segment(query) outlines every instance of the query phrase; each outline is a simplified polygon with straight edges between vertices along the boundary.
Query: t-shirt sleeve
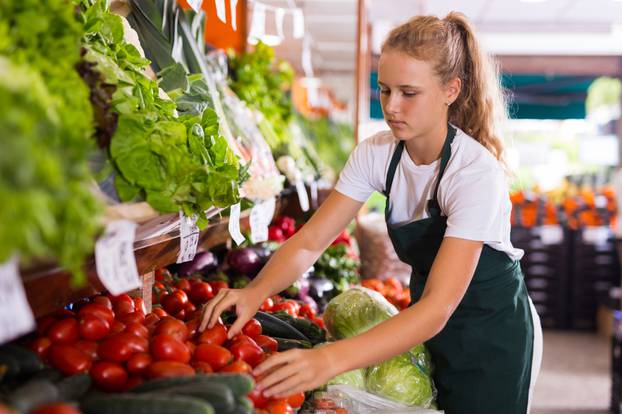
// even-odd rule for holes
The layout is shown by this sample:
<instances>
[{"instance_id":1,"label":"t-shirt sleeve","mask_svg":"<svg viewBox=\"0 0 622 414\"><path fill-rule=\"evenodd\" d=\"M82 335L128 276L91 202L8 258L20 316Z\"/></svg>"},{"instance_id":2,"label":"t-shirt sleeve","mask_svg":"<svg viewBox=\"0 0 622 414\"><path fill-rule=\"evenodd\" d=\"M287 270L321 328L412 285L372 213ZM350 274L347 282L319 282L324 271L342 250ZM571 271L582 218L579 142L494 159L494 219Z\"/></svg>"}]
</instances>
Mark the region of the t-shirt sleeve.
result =
<instances>
[{"instance_id":1,"label":"t-shirt sleeve","mask_svg":"<svg viewBox=\"0 0 622 414\"><path fill-rule=\"evenodd\" d=\"M340 193L360 202L365 202L374 191L382 191L374 178L374 162L372 137L359 143L352 152L346 164L342 170L335 188Z\"/></svg>"},{"instance_id":2,"label":"t-shirt sleeve","mask_svg":"<svg viewBox=\"0 0 622 414\"><path fill-rule=\"evenodd\" d=\"M504 225L503 220L504 216L503 211L508 194L508 190L504 173L500 167L493 168L480 168L474 169L466 168L453 177L450 184L445 198L446 202L447 226L445 237L453 237L499 244L503 238Z\"/></svg>"}]
</instances>

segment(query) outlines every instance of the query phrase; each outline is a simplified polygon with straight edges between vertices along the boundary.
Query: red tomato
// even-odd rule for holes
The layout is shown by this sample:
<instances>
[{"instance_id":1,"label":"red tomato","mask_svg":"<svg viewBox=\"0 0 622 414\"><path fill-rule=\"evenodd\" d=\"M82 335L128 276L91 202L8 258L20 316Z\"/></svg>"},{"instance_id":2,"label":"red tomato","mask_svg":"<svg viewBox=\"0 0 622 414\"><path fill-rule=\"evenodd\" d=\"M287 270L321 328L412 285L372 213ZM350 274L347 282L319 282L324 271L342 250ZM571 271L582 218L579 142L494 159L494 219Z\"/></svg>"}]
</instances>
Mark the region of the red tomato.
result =
<instances>
[{"instance_id":1,"label":"red tomato","mask_svg":"<svg viewBox=\"0 0 622 414\"><path fill-rule=\"evenodd\" d=\"M316 314L316 312L309 304L305 304L300 307L300 309L299 314L304 317L311 320L315 318Z\"/></svg>"},{"instance_id":2,"label":"red tomato","mask_svg":"<svg viewBox=\"0 0 622 414\"><path fill-rule=\"evenodd\" d=\"M190 341L186 341L185 344L188 349L190 353L190 355L193 355L196 349L196 344Z\"/></svg>"},{"instance_id":3,"label":"red tomato","mask_svg":"<svg viewBox=\"0 0 622 414\"><path fill-rule=\"evenodd\" d=\"M224 347L212 344L199 344L196 348L193 356L195 361L208 363L213 369L217 371L224 367L233 361L234 358L232 353Z\"/></svg>"},{"instance_id":4,"label":"red tomato","mask_svg":"<svg viewBox=\"0 0 622 414\"><path fill-rule=\"evenodd\" d=\"M160 282L155 282L153 286L154 289L159 290L164 290L166 288L164 284Z\"/></svg>"},{"instance_id":5,"label":"red tomato","mask_svg":"<svg viewBox=\"0 0 622 414\"><path fill-rule=\"evenodd\" d=\"M50 347L49 353L49 357L52 365L66 375L73 375L81 373L86 373L90 369L92 361L85 353L73 345L67 345L55 344Z\"/></svg>"},{"instance_id":6,"label":"red tomato","mask_svg":"<svg viewBox=\"0 0 622 414\"><path fill-rule=\"evenodd\" d=\"M265 408L269 402L269 398L268 398L263 395L263 391L261 391L256 387L248 394L248 398L252 401L255 408L260 409Z\"/></svg>"},{"instance_id":7,"label":"red tomato","mask_svg":"<svg viewBox=\"0 0 622 414\"><path fill-rule=\"evenodd\" d=\"M261 311L265 311L267 312L272 311L274 304L274 302L272 298L266 298L262 304L260 308Z\"/></svg>"},{"instance_id":8,"label":"red tomato","mask_svg":"<svg viewBox=\"0 0 622 414\"><path fill-rule=\"evenodd\" d=\"M187 310L183 309L182 310L174 314L174 317L179 320L184 321L185 321L186 317L186 311Z\"/></svg>"},{"instance_id":9,"label":"red tomato","mask_svg":"<svg viewBox=\"0 0 622 414\"><path fill-rule=\"evenodd\" d=\"M85 340L81 340L74 343L75 346L86 354L94 361L99 359L98 353L98 349L99 345L97 342Z\"/></svg>"},{"instance_id":10,"label":"red tomato","mask_svg":"<svg viewBox=\"0 0 622 414\"><path fill-rule=\"evenodd\" d=\"M116 392L124 390L128 379L128 375L123 366L117 363L102 361L94 364L90 371L90 376L99 388L106 391Z\"/></svg>"},{"instance_id":11,"label":"red tomato","mask_svg":"<svg viewBox=\"0 0 622 414\"><path fill-rule=\"evenodd\" d=\"M248 364L245 362L241 360L235 360L235 361L221 369L217 372L225 373L223 372L238 373L242 373L251 374L252 372L252 367Z\"/></svg>"},{"instance_id":12,"label":"red tomato","mask_svg":"<svg viewBox=\"0 0 622 414\"><path fill-rule=\"evenodd\" d=\"M190 301L189 300L184 310L187 316L188 315L189 315L196 311L196 306Z\"/></svg>"},{"instance_id":13,"label":"red tomato","mask_svg":"<svg viewBox=\"0 0 622 414\"><path fill-rule=\"evenodd\" d=\"M97 316L103 319L108 322L111 327L115 318L113 311L105 306L99 303L92 303L87 305L80 309L79 316L83 316L89 314Z\"/></svg>"},{"instance_id":14,"label":"red tomato","mask_svg":"<svg viewBox=\"0 0 622 414\"><path fill-rule=\"evenodd\" d=\"M320 328L325 329L325 324L322 318L321 317L317 317L313 319L313 322L320 327Z\"/></svg>"},{"instance_id":15,"label":"red tomato","mask_svg":"<svg viewBox=\"0 0 622 414\"><path fill-rule=\"evenodd\" d=\"M167 334L172 336L183 342L188 338L188 329L183 321L177 319L172 317L165 317L157 324L155 329L153 335Z\"/></svg>"},{"instance_id":16,"label":"red tomato","mask_svg":"<svg viewBox=\"0 0 622 414\"><path fill-rule=\"evenodd\" d=\"M168 316L168 313L161 307L153 307L152 312L153 313L157 316L161 318Z\"/></svg>"},{"instance_id":17,"label":"red tomato","mask_svg":"<svg viewBox=\"0 0 622 414\"><path fill-rule=\"evenodd\" d=\"M149 336L149 331L147 327L139 323L130 323L126 325L124 332L130 333L141 337L148 338Z\"/></svg>"},{"instance_id":18,"label":"red tomato","mask_svg":"<svg viewBox=\"0 0 622 414\"><path fill-rule=\"evenodd\" d=\"M195 370L191 366L179 362L171 361L157 361L148 366L146 372L147 377L151 379L169 377L173 377L190 376L195 375Z\"/></svg>"},{"instance_id":19,"label":"red tomato","mask_svg":"<svg viewBox=\"0 0 622 414\"><path fill-rule=\"evenodd\" d=\"M49 403L37 407L34 411L30 411L30 414L81 414L81 411L76 408L73 404L67 403ZM7 409L7 413L9 412Z\"/></svg>"},{"instance_id":20,"label":"red tomato","mask_svg":"<svg viewBox=\"0 0 622 414\"><path fill-rule=\"evenodd\" d=\"M107 296L99 295L100 296L96 296L92 299L92 303L95 303L100 304L112 310L112 304L111 300Z\"/></svg>"},{"instance_id":21,"label":"red tomato","mask_svg":"<svg viewBox=\"0 0 622 414\"><path fill-rule=\"evenodd\" d=\"M134 311L120 316L117 318L118 320L126 325L130 323L143 323L145 319L145 314L139 311Z\"/></svg>"},{"instance_id":22,"label":"red tomato","mask_svg":"<svg viewBox=\"0 0 622 414\"><path fill-rule=\"evenodd\" d=\"M191 288L191 284L189 280L186 278L180 278L175 284L175 288L185 291L186 293L190 292Z\"/></svg>"},{"instance_id":23,"label":"red tomato","mask_svg":"<svg viewBox=\"0 0 622 414\"><path fill-rule=\"evenodd\" d=\"M227 339L227 329L224 325L220 323L216 323L212 328L207 329L201 333L198 339L198 343L204 343L216 345L221 345L225 343Z\"/></svg>"},{"instance_id":24,"label":"red tomato","mask_svg":"<svg viewBox=\"0 0 622 414\"><path fill-rule=\"evenodd\" d=\"M146 326L150 333L151 332L153 331L160 320L160 318L153 312L146 315L144 323L145 328Z\"/></svg>"},{"instance_id":25,"label":"red tomato","mask_svg":"<svg viewBox=\"0 0 622 414\"><path fill-rule=\"evenodd\" d=\"M287 403L293 408L300 408L304 402L305 400L305 396L304 392L298 392L300 393L293 394L287 397L286 398Z\"/></svg>"},{"instance_id":26,"label":"red tomato","mask_svg":"<svg viewBox=\"0 0 622 414\"><path fill-rule=\"evenodd\" d=\"M212 287L209 283L201 281L197 281L191 285L190 298L195 305L201 305L209 300L214 297L214 293Z\"/></svg>"},{"instance_id":27,"label":"red tomato","mask_svg":"<svg viewBox=\"0 0 622 414\"><path fill-rule=\"evenodd\" d=\"M143 378L139 376L130 376L126 384L124 391L129 391L136 387L144 382Z\"/></svg>"},{"instance_id":28,"label":"red tomato","mask_svg":"<svg viewBox=\"0 0 622 414\"><path fill-rule=\"evenodd\" d=\"M125 324L124 324L117 320L115 320L112 324L110 330L110 335L116 334L120 333L124 331L126 327Z\"/></svg>"},{"instance_id":29,"label":"red tomato","mask_svg":"<svg viewBox=\"0 0 622 414\"><path fill-rule=\"evenodd\" d=\"M155 361L175 361L183 363L189 363L191 355L185 344L170 335L162 334L154 337L151 342L151 353Z\"/></svg>"},{"instance_id":30,"label":"red tomato","mask_svg":"<svg viewBox=\"0 0 622 414\"><path fill-rule=\"evenodd\" d=\"M293 408L288 404L286 400L282 399L277 400L269 402L266 408L269 414L294 414Z\"/></svg>"},{"instance_id":31,"label":"red tomato","mask_svg":"<svg viewBox=\"0 0 622 414\"><path fill-rule=\"evenodd\" d=\"M191 363L191 366L195 369L197 373L203 374L207 374L212 373L214 372L213 368L206 362L194 361L196 362Z\"/></svg>"},{"instance_id":32,"label":"red tomato","mask_svg":"<svg viewBox=\"0 0 622 414\"><path fill-rule=\"evenodd\" d=\"M110 331L110 324L105 320L95 315L91 314L87 314L80 317L80 321L78 326L79 332L81 337L87 340L91 340L95 341L104 338Z\"/></svg>"},{"instance_id":33,"label":"red tomato","mask_svg":"<svg viewBox=\"0 0 622 414\"><path fill-rule=\"evenodd\" d=\"M261 347L259 347L255 341L249 337L245 335L239 335L240 338L234 342L232 344L229 348L232 354L238 359L245 361L253 367L260 363L264 353Z\"/></svg>"},{"instance_id":34,"label":"red tomato","mask_svg":"<svg viewBox=\"0 0 622 414\"><path fill-rule=\"evenodd\" d=\"M173 277L172 276L169 270L165 268L160 268L162 269L157 269L154 276L156 281L162 282L163 281L169 280Z\"/></svg>"},{"instance_id":35,"label":"red tomato","mask_svg":"<svg viewBox=\"0 0 622 414\"><path fill-rule=\"evenodd\" d=\"M228 283L224 281L211 281L210 284L212 288L214 295L215 295L222 289L228 289L229 287Z\"/></svg>"},{"instance_id":36,"label":"red tomato","mask_svg":"<svg viewBox=\"0 0 622 414\"><path fill-rule=\"evenodd\" d=\"M256 338L258 336L262 334L262 327L260 323L255 319L250 319L244 326L242 330L243 333L248 336L252 338Z\"/></svg>"},{"instance_id":37,"label":"red tomato","mask_svg":"<svg viewBox=\"0 0 622 414\"><path fill-rule=\"evenodd\" d=\"M48 337L38 337L33 340L30 344L30 349L43 361L47 360L47 355L50 347L52 343Z\"/></svg>"},{"instance_id":38,"label":"red tomato","mask_svg":"<svg viewBox=\"0 0 622 414\"><path fill-rule=\"evenodd\" d=\"M133 299L135 307L135 312L141 312L144 316L147 312L146 311L146 306L142 297L137 297Z\"/></svg>"},{"instance_id":39,"label":"red tomato","mask_svg":"<svg viewBox=\"0 0 622 414\"><path fill-rule=\"evenodd\" d=\"M54 343L61 344L69 344L73 343L78 340L79 336L78 322L73 318L66 318L57 321L52 324L49 329L47 335L50 340Z\"/></svg>"},{"instance_id":40,"label":"red tomato","mask_svg":"<svg viewBox=\"0 0 622 414\"><path fill-rule=\"evenodd\" d=\"M284 236L283 230L278 227L273 226L269 226L268 231L268 239L271 241L275 241L281 243L285 241L286 239L285 234Z\"/></svg>"},{"instance_id":41,"label":"red tomato","mask_svg":"<svg viewBox=\"0 0 622 414\"><path fill-rule=\"evenodd\" d=\"M127 369L131 374L138 375L142 375L146 369L153 361L152 357L147 353L136 353L130 357L126 364Z\"/></svg>"},{"instance_id":42,"label":"red tomato","mask_svg":"<svg viewBox=\"0 0 622 414\"><path fill-rule=\"evenodd\" d=\"M128 333L122 332L109 337L100 344L98 351L98 355L104 360L115 362L123 362L128 360L134 353L141 352L148 352L149 344L147 339Z\"/></svg>"},{"instance_id":43,"label":"red tomato","mask_svg":"<svg viewBox=\"0 0 622 414\"><path fill-rule=\"evenodd\" d=\"M58 320L54 317L49 315L44 317L37 320L37 333L40 335L45 335L52 324Z\"/></svg>"},{"instance_id":44,"label":"red tomato","mask_svg":"<svg viewBox=\"0 0 622 414\"><path fill-rule=\"evenodd\" d=\"M258 335L254 340L256 341L257 345L261 347L264 352L277 352L278 348L278 344L277 340L271 337L263 335Z\"/></svg>"},{"instance_id":45,"label":"red tomato","mask_svg":"<svg viewBox=\"0 0 622 414\"><path fill-rule=\"evenodd\" d=\"M113 304L113 308L117 303L125 302L133 307L134 306L134 302L132 298L126 293L115 296L109 295L110 298Z\"/></svg>"},{"instance_id":46,"label":"red tomato","mask_svg":"<svg viewBox=\"0 0 622 414\"><path fill-rule=\"evenodd\" d=\"M199 318L195 318L190 320L186 321L186 325L188 332L188 338L192 338L196 335L198 327L200 323L200 319Z\"/></svg>"},{"instance_id":47,"label":"red tomato","mask_svg":"<svg viewBox=\"0 0 622 414\"><path fill-rule=\"evenodd\" d=\"M292 303L291 301L283 301L283 302L275 304L272 309L273 312L284 311L295 318L297 315L296 308Z\"/></svg>"},{"instance_id":48,"label":"red tomato","mask_svg":"<svg viewBox=\"0 0 622 414\"><path fill-rule=\"evenodd\" d=\"M133 301L129 302L122 300L121 301L113 302L113 308L114 312L118 319L121 316L131 313L135 311L134 303Z\"/></svg>"},{"instance_id":49,"label":"red tomato","mask_svg":"<svg viewBox=\"0 0 622 414\"><path fill-rule=\"evenodd\" d=\"M161 298L160 302L166 311L171 314L175 314L183 310L188 302L188 298L186 294L183 290L175 290L171 293Z\"/></svg>"}]
</instances>

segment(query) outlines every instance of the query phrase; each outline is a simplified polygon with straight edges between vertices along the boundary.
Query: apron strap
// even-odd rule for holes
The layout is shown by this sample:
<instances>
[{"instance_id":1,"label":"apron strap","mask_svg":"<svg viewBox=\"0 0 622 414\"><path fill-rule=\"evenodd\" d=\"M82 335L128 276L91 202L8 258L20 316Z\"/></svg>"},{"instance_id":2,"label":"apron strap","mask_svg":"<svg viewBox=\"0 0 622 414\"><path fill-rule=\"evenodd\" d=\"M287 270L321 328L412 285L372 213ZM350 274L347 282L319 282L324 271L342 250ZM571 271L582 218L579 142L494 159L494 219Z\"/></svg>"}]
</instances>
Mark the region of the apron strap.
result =
<instances>
[{"instance_id":1,"label":"apron strap","mask_svg":"<svg viewBox=\"0 0 622 414\"><path fill-rule=\"evenodd\" d=\"M451 143L452 143L456 133L456 129L448 123L448 129L447 136L444 143L441 155L440 165L439 169L438 178L435 187L432 199L428 200L427 207L428 212L429 216L441 216L441 211L440 206L437 199L439 186L441 180L449 160L451 156Z\"/></svg>"},{"instance_id":2,"label":"apron strap","mask_svg":"<svg viewBox=\"0 0 622 414\"><path fill-rule=\"evenodd\" d=\"M396 147L393 154L389 167L387 174L385 186L385 190L384 194L388 199L390 192L395 173L403 152L405 141L401 140Z\"/></svg>"}]
</instances>

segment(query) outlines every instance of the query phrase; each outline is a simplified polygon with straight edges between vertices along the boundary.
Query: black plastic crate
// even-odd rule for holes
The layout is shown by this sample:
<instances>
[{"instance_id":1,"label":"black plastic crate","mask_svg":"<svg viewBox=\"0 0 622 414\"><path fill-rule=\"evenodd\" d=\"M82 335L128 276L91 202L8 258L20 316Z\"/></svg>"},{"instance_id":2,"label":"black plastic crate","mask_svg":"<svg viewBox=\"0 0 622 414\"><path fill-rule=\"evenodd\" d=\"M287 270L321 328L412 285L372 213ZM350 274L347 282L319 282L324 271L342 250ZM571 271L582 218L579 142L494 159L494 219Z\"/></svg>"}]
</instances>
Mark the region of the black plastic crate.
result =
<instances>
[{"instance_id":1,"label":"black plastic crate","mask_svg":"<svg viewBox=\"0 0 622 414\"><path fill-rule=\"evenodd\" d=\"M611 391L610 408L612 413L616 414L620 414L621 410L622 396L622 319L622 311L613 311L613 334L611 340Z\"/></svg>"}]
</instances>

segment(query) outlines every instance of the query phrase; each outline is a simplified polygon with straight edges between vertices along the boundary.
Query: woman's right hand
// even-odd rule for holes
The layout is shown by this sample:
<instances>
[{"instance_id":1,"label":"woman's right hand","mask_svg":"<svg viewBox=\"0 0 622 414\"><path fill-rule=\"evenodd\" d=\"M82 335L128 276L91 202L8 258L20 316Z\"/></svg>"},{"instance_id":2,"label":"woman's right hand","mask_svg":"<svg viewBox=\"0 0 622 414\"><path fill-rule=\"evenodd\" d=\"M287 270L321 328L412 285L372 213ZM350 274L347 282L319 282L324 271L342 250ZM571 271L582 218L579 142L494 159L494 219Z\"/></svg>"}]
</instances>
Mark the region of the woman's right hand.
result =
<instances>
[{"instance_id":1,"label":"woman's right hand","mask_svg":"<svg viewBox=\"0 0 622 414\"><path fill-rule=\"evenodd\" d=\"M205 304L202 313L199 331L203 332L206 328L212 328L216 323L223 312L234 305L237 318L233 325L228 329L228 338L230 339L240 332L244 326L257 312L264 300L263 296L255 290L249 287L241 289L221 289L215 297Z\"/></svg>"}]
</instances>

